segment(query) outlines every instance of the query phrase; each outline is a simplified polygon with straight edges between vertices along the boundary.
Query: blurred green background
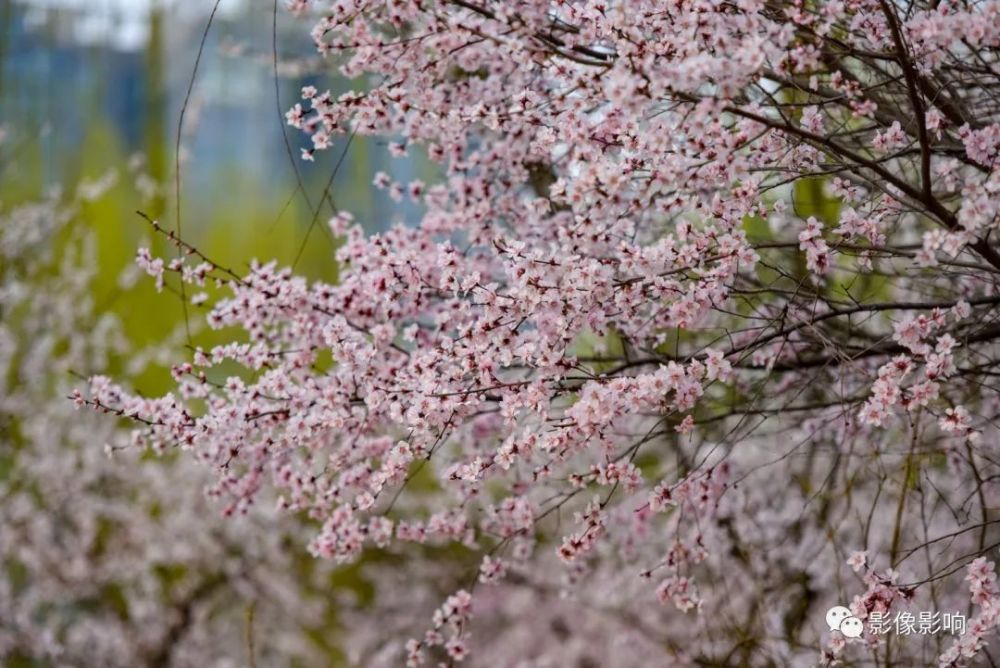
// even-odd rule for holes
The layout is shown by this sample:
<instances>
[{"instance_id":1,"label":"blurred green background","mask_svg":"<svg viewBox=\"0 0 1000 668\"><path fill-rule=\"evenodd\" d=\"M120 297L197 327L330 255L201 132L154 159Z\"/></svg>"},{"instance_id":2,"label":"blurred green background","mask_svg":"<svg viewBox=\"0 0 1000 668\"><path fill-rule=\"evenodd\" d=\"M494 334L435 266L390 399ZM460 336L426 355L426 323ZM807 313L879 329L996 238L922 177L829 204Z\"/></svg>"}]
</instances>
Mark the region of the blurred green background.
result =
<instances>
[{"instance_id":1,"label":"blurred green background","mask_svg":"<svg viewBox=\"0 0 1000 668\"><path fill-rule=\"evenodd\" d=\"M85 205L78 224L93 226L99 240L100 275L95 283L96 303L122 316L131 339L140 345L162 339L179 325L182 315L180 300L169 294L156 296L149 280L141 280L136 288L120 289L117 280L140 244L152 243L155 251L169 257L173 252L135 211L140 210L172 229L175 224L175 167L178 121L213 3L187 0L11 0L0 2L0 207L35 200L56 187L69 194L114 185ZM308 277L335 281L334 243L324 226L335 207L346 209L372 233L399 221L411 221L419 212L411 202L396 203L370 186L375 172L384 171L404 184L416 177L432 181L425 163L389 157L382 140L342 137L312 164L299 159L300 148L309 145L308 137L285 124L283 114L296 101L304 84L339 92L365 87L364 81L347 81L337 74L337 61L318 58L309 37L310 19L290 16L280 2L276 15L271 0L224 0L212 21L181 131L180 154L183 237L215 260L240 272L254 258L293 265ZM167 389L158 380L136 379L145 392ZM332 177L330 193L318 215L310 206L318 205ZM297 189L296 168L308 195ZM274 76L276 48L279 77Z\"/></svg>"}]
</instances>

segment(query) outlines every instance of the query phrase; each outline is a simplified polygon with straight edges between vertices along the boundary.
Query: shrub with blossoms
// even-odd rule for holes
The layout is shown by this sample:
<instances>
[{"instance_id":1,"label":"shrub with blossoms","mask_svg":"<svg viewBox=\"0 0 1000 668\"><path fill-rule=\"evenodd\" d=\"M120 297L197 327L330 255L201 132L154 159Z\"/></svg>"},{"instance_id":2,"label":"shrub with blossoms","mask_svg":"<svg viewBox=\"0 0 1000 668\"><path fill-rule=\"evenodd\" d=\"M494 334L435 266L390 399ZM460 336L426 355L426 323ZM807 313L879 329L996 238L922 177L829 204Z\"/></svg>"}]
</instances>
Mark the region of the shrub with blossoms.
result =
<instances>
[{"instance_id":1,"label":"shrub with blossoms","mask_svg":"<svg viewBox=\"0 0 1000 668\"><path fill-rule=\"evenodd\" d=\"M307 161L345 134L384 136L393 155L425 154L439 170L433 183L399 183L380 173L373 185L423 206L419 221L368 237L345 211L330 220L341 278L334 284L312 281L271 263L235 273L173 235L181 259L163 261L141 249L139 264L157 280L222 287L206 319L211 327L237 332L231 341L177 360L175 392L151 399L96 377L84 402L136 421L135 444L205 462L215 474L210 491L233 514L249 514L273 494L281 510L317 523L308 548L317 558L355 564L373 577L375 615L352 636L361 663L692 665L791 665L814 661L913 665L961 663L977 656L994 624L992 566L978 560L968 567L982 621L950 650L941 639L847 638L822 623L827 608L849 602L854 616L966 604L960 571L996 545L1000 255L998 246L1000 2L547 0L296 0L291 9L315 18L315 47L357 87L341 95L309 87L285 118L305 134Z\"/></svg>"},{"instance_id":2,"label":"shrub with blossoms","mask_svg":"<svg viewBox=\"0 0 1000 668\"><path fill-rule=\"evenodd\" d=\"M39 202L0 205L0 582L0 664L7 666L153 666L320 665L329 657L308 635L312 632L330 633L336 626L335 607L351 602L344 591L329 588L329 568L304 569L303 528L263 507L236 520L224 520L202 491L212 476L193 459L172 457L151 460L129 445L129 425L75 407L69 398L81 383L80 376L111 368L130 376L177 353L169 339L148 350L131 346L117 317L95 311L115 298L96 286L98 244L84 214L116 179L111 171L107 180L69 195L54 194ZM117 294L136 276L126 271Z\"/></svg>"}]
</instances>

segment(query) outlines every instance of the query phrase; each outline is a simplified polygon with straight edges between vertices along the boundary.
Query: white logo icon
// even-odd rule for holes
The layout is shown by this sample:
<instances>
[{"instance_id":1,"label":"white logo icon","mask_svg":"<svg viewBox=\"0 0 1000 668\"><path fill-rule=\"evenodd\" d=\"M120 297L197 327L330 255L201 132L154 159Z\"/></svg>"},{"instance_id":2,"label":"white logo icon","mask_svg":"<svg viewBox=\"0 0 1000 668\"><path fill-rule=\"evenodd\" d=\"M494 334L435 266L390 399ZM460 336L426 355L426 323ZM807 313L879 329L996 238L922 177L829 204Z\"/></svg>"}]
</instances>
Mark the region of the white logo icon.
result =
<instances>
[{"instance_id":1,"label":"white logo icon","mask_svg":"<svg viewBox=\"0 0 1000 668\"><path fill-rule=\"evenodd\" d=\"M862 621L853 615L847 607L841 606L836 606L829 609L826 614L826 621L831 631L840 631L846 638L857 638L861 636L864 629Z\"/></svg>"}]
</instances>

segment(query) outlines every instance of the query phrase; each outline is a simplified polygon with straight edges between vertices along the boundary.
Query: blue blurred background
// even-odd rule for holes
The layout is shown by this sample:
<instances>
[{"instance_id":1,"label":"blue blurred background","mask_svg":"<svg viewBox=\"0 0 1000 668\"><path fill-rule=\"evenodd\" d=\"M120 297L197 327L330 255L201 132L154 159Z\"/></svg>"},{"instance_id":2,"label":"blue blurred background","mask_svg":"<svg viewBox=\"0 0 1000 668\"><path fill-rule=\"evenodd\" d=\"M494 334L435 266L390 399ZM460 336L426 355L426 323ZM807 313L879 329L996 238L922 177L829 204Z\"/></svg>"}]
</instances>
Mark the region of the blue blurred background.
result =
<instances>
[{"instance_id":1,"label":"blue blurred background","mask_svg":"<svg viewBox=\"0 0 1000 668\"><path fill-rule=\"evenodd\" d=\"M18 197L55 185L93 179L132 156L141 155L151 178L165 184L156 215L164 215L172 203L177 122L213 2L198 0L5 0L0 3L0 122L4 138L0 146L0 193ZM183 214L200 230L214 219L235 217L280 219L283 236L301 235L313 217L301 196L293 196L296 181L281 132L284 128L313 204L317 203L345 147L346 137L310 164L299 160L299 147L308 146L308 138L284 124L283 112L297 100L303 84L338 92L366 85L363 81L348 82L337 75L337 62L318 58L309 36L310 19L291 17L280 5L277 12L280 110L276 103L273 66L274 7L271 0L222 0L209 31L182 135ZM370 231L379 231L395 220L412 219L417 213L411 203L396 203L371 188L374 172L385 171L404 184L427 170L411 160L392 159L376 141L357 137L352 143L331 189L334 206L350 210ZM329 202L320 219L324 222L330 214Z\"/></svg>"}]
</instances>

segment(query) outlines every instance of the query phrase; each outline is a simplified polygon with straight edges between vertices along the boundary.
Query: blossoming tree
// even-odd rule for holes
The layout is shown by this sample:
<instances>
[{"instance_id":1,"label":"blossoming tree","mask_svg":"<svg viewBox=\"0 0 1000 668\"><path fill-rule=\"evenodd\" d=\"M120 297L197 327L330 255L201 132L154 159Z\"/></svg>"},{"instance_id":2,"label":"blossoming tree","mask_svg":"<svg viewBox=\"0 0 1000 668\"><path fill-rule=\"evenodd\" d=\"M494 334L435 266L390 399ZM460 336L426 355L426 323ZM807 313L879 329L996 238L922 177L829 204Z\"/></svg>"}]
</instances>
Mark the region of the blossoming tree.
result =
<instances>
[{"instance_id":1,"label":"blossoming tree","mask_svg":"<svg viewBox=\"0 0 1000 668\"><path fill-rule=\"evenodd\" d=\"M886 0L449 0L295 0L291 9L318 18L311 35L318 50L358 85L343 95L307 87L286 120L308 136L307 161L344 134L381 135L394 155L425 154L440 170L433 183L399 183L380 173L374 183L393 199L411 198L423 207L419 222L367 237L346 211L329 221L341 270L337 284L311 282L271 263L233 272L155 223L181 251L173 261L141 250L138 263L161 283L175 274L193 294L218 286L207 323L235 333L231 343L194 352L174 367L177 391L158 398L135 396L100 376L77 401L136 421L135 446L188 451L216 472L212 490L230 514L248 513L264 493L278 493L280 509L317 521L309 549L318 558L360 563L372 575L380 621L359 622L354 639L365 664L546 661L551 665L791 665L810 661L955 665L981 655L1000 611L990 553L1000 541L996 528L1000 249L997 245L1000 130L1000 2ZM963 636L844 635L822 623L826 608L846 603L858 619L920 608L966 610L970 598L960 580L966 566L978 615Z\"/></svg>"}]
</instances>

